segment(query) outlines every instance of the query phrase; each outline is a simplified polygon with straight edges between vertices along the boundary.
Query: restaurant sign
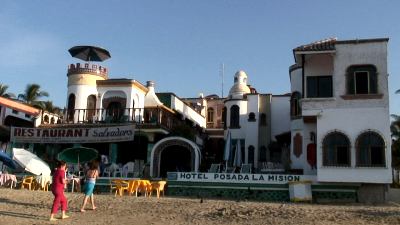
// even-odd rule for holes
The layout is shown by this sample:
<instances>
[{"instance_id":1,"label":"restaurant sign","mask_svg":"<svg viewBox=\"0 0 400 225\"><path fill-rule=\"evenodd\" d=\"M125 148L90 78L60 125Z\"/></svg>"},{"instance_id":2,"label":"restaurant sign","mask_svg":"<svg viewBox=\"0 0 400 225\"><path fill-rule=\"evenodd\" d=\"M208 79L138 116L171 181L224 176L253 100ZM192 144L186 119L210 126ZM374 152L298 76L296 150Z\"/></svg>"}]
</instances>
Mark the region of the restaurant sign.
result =
<instances>
[{"instance_id":1,"label":"restaurant sign","mask_svg":"<svg viewBox=\"0 0 400 225\"><path fill-rule=\"evenodd\" d=\"M103 127L87 128L89 127L81 128L36 128L14 127L11 128L11 142L28 143L92 143L111 142L132 141L134 138L134 125L128 125L126 126L113 126Z\"/></svg>"},{"instance_id":2,"label":"restaurant sign","mask_svg":"<svg viewBox=\"0 0 400 225\"><path fill-rule=\"evenodd\" d=\"M241 183L264 184L286 184L289 182L316 182L317 180L315 175L306 175L284 174L248 174L226 173L209 173L187 172L169 172L167 176L169 181L192 182L203 182L226 183Z\"/></svg>"}]
</instances>

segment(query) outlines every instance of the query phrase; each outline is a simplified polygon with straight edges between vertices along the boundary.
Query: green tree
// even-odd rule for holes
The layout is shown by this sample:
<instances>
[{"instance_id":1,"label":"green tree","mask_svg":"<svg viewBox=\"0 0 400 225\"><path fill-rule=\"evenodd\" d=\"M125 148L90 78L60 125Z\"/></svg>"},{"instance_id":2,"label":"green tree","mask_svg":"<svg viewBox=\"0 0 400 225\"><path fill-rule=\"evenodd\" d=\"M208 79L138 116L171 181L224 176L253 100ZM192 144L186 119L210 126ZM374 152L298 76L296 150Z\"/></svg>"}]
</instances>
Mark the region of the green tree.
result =
<instances>
[{"instance_id":1,"label":"green tree","mask_svg":"<svg viewBox=\"0 0 400 225\"><path fill-rule=\"evenodd\" d=\"M42 108L40 108L51 113L57 114L61 114L61 109L58 107L54 105L52 101L42 101L44 102L40 102L42 103Z\"/></svg>"},{"instance_id":2,"label":"green tree","mask_svg":"<svg viewBox=\"0 0 400 225\"><path fill-rule=\"evenodd\" d=\"M40 85L36 84L28 84L23 94L19 94L18 97L18 98L28 104L41 108L43 107L42 103L39 100L39 98L43 97L47 97L50 95L45 91L40 90Z\"/></svg>"},{"instance_id":3,"label":"green tree","mask_svg":"<svg viewBox=\"0 0 400 225\"><path fill-rule=\"evenodd\" d=\"M0 83L0 95L1 97L12 98L10 97L15 97L15 95L13 93L7 92L7 90L9 86L5 85Z\"/></svg>"},{"instance_id":4,"label":"green tree","mask_svg":"<svg viewBox=\"0 0 400 225\"><path fill-rule=\"evenodd\" d=\"M398 115L392 114L391 116L393 120L392 120L390 128L391 132L392 140L392 166L398 168L400 168L400 116ZM400 93L400 89L395 92L397 94L399 94Z\"/></svg>"}]
</instances>

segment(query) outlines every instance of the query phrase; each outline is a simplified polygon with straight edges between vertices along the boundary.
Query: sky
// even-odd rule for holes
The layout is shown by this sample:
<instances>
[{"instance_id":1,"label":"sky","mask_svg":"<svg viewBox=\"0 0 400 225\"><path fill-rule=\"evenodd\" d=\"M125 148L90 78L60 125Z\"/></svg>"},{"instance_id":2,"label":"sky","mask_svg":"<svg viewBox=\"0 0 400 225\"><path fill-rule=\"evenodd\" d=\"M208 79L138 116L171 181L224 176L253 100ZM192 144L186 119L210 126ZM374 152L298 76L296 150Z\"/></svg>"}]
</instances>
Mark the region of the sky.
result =
<instances>
[{"instance_id":1,"label":"sky","mask_svg":"<svg viewBox=\"0 0 400 225\"><path fill-rule=\"evenodd\" d=\"M152 79L156 84L156 92L173 92L180 97L196 97L201 93L222 95L222 87L221 64L224 64L224 96L228 93L233 83L233 77L236 71L243 70L248 74L248 82L260 93L282 94L290 92L290 83L288 69L294 62L292 48L330 37L336 37L340 40L389 37L388 58L390 113L400 114L400 94L393 93L400 88L400 1L394 0L327 1L297 0L157 0L138 1L106 0L73 0L65 1L43 0L24 1L20 0L2 0L0 10L0 82L9 86L9 91L18 95L23 92L28 83L37 83L50 94L49 99L62 109L66 104L67 82L67 65L81 61L70 56L68 49L77 45L91 45L100 46L110 51L112 58L100 64L109 68L109 78L126 78L135 79L143 84Z\"/></svg>"}]
</instances>

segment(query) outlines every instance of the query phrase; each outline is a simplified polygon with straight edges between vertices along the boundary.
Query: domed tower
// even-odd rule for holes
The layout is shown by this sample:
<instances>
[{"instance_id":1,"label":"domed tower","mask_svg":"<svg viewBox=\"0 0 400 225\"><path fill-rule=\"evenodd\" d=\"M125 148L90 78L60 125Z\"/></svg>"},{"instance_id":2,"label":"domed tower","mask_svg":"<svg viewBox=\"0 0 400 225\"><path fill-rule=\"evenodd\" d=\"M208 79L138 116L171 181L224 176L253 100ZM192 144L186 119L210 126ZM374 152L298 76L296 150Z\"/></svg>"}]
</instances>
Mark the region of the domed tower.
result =
<instances>
[{"instance_id":1,"label":"domed tower","mask_svg":"<svg viewBox=\"0 0 400 225\"><path fill-rule=\"evenodd\" d=\"M229 94L229 98L232 99L242 98L243 96L243 94L247 94L251 92L249 87L247 85L247 75L244 71L240 70L241 71L236 72L234 78L234 84L230 90Z\"/></svg>"},{"instance_id":2,"label":"domed tower","mask_svg":"<svg viewBox=\"0 0 400 225\"><path fill-rule=\"evenodd\" d=\"M107 68L97 65L86 62L84 63L69 64L67 76L68 78L67 106L68 111L66 119L74 122L87 120L91 120L96 113L95 109L99 107L97 104L98 94L96 82L98 80L104 80L108 79L108 72Z\"/></svg>"}]
</instances>

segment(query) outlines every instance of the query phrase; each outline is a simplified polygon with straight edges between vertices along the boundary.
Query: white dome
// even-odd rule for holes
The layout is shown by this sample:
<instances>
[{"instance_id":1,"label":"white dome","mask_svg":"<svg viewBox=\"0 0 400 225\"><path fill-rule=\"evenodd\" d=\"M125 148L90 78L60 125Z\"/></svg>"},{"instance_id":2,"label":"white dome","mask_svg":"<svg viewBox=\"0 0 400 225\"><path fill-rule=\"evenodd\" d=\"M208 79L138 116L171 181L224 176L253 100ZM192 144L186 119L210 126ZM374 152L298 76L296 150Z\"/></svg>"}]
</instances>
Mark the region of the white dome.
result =
<instances>
[{"instance_id":1,"label":"white dome","mask_svg":"<svg viewBox=\"0 0 400 225\"><path fill-rule=\"evenodd\" d=\"M243 94L247 94L251 92L249 87L247 85L247 75L244 71L240 70L241 71L236 72L234 78L234 84L230 90L229 94L232 98L233 97L243 96Z\"/></svg>"}]
</instances>

